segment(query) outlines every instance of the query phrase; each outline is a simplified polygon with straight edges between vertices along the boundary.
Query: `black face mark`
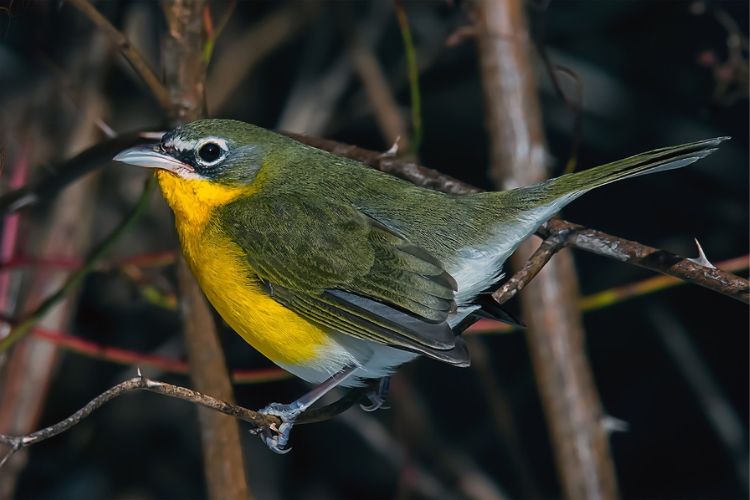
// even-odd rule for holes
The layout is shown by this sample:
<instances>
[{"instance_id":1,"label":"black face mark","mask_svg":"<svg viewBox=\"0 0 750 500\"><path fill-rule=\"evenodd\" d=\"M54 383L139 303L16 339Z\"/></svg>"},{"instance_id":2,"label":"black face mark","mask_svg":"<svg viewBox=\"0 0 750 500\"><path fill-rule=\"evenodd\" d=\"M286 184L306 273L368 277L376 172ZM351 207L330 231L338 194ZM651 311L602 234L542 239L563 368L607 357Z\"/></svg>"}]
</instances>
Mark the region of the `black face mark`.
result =
<instances>
[{"instance_id":1,"label":"black face mark","mask_svg":"<svg viewBox=\"0 0 750 500\"><path fill-rule=\"evenodd\" d=\"M198 151L198 155L201 160L206 163L212 163L220 158L222 154L222 149L217 143L209 142L200 147Z\"/></svg>"},{"instance_id":2,"label":"black face mark","mask_svg":"<svg viewBox=\"0 0 750 500\"><path fill-rule=\"evenodd\" d=\"M162 139L161 150L175 159L192 167L196 173L205 178L214 179L220 176L223 168L224 161L229 154L225 141L217 138L207 137L200 139L189 139L180 136L178 128L166 134Z\"/></svg>"}]
</instances>

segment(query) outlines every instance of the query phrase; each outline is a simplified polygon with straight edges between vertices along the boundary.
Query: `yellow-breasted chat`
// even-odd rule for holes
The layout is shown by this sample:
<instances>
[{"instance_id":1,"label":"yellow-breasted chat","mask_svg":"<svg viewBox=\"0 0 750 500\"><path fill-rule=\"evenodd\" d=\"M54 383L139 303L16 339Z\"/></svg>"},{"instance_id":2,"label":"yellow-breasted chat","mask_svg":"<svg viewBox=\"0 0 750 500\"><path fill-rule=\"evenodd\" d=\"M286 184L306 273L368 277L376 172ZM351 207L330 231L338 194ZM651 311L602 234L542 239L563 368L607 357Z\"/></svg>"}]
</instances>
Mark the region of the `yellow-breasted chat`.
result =
<instances>
[{"instance_id":1,"label":"yellow-breasted chat","mask_svg":"<svg viewBox=\"0 0 750 500\"><path fill-rule=\"evenodd\" d=\"M372 410L382 404L388 376L400 365L421 355L458 366L469 366L469 354L459 334L479 316L499 313L482 307L481 299L503 276L503 263L525 239L560 209L589 190L630 177L684 167L710 154L724 137L659 149L529 186L501 192L451 195L421 188L356 162L324 152L270 131L238 121L212 119L189 123L166 134L159 145L134 147L117 155L114 160L155 169L165 198L175 214L175 222L184 255L203 292L229 326L272 362L318 387L289 405L274 403L260 411L279 416L284 422L278 432L266 431L260 435L274 452L287 452L293 420L335 386L353 387L369 379L382 379L381 394L373 395Z\"/></svg>"}]
</instances>

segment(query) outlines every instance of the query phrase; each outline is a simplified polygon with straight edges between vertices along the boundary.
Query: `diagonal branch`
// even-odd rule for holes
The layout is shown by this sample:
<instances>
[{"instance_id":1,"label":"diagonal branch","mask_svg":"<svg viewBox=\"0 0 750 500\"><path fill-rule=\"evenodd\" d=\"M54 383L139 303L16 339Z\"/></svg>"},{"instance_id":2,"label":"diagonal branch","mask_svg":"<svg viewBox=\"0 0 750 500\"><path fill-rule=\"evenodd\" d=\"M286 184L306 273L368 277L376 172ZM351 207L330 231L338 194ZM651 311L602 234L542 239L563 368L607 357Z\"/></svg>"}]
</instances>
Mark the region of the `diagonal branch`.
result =
<instances>
[{"instance_id":1,"label":"diagonal branch","mask_svg":"<svg viewBox=\"0 0 750 500\"><path fill-rule=\"evenodd\" d=\"M747 280L717 268L700 264L693 259L684 257L662 250L559 219L552 219L537 232L541 235L546 236L567 232L565 246L576 248L675 277L684 281L699 285L744 303L750 302L750 291Z\"/></svg>"},{"instance_id":2,"label":"diagonal branch","mask_svg":"<svg viewBox=\"0 0 750 500\"><path fill-rule=\"evenodd\" d=\"M187 401L196 405L233 417L250 424L254 431L280 426L281 422L277 417L266 415L226 401L183 387L150 379L139 374L138 376L122 382L98 395L83 407L68 417L50 426L29 434L18 436L0 434L0 442L8 447L8 451L0 457L0 468L17 451L55 436L72 428L106 403L122 395L137 391L143 390ZM297 420L296 424L305 424L327 420L347 409L359 401L369 388L365 387L352 390L340 400L326 406L306 412Z\"/></svg>"},{"instance_id":3,"label":"diagonal branch","mask_svg":"<svg viewBox=\"0 0 750 500\"><path fill-rule=\"evenodd\" d=\"M141 77L163 109L166 110L171 110L171 102L169 94L165 87L161 82L154 71L141 54L120 31L116 28L87 0L66 0L72 5L80 11L94 23L99 28L107 34L136 73Z\"/></svg>"},{"instance_id":4,"label":"diagonal branch","mask_svg":"<svg viewBox=\"0 0 750 500\"><path fill-rule=\"evenodd\" d=\"M580 249L678 278L685 281L699 285L745 303L750 303L750 283L745 279L728 272L702 265L688 258L633 241L625 239L559 219L553 219L537 231L539 237L546 238L555 233L569 233L564 242L565 247ZM329 140L297 134L287 133L289 137L314 147L356 160L409 181L417 185L449 193L463 194L481 191L479 189L452 177L407 160L403 160L374 151ZM529 279L524 279L523 284L527 283Z\"/></svg>"}]
</instances>

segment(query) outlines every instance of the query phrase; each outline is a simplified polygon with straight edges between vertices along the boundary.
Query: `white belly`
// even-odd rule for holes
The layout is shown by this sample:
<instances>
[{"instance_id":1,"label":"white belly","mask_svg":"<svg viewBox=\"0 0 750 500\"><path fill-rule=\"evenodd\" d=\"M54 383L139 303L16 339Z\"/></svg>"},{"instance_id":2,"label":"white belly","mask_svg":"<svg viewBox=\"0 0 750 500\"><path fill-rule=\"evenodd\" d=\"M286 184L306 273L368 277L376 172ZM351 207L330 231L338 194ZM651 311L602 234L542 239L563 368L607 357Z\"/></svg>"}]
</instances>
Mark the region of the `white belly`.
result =
<instances>
[{"instance_id":1,"label":"white belly","mask_svg":"<svg viewBox=\"0 0 750 500\"><path fill-rule=\"evenodd\" d=\"M400 365L415 359L418 354L338 333L330 333L330 341L328 345L320 348L319 355L315 361L303 364L290 364L276 363L282 368L310 383L318 384L348 366L358 366L353 375L341 384L342 387L354 387L364 385L363 379L377 379L390 375Z\"/></svg>"}]
</instances>

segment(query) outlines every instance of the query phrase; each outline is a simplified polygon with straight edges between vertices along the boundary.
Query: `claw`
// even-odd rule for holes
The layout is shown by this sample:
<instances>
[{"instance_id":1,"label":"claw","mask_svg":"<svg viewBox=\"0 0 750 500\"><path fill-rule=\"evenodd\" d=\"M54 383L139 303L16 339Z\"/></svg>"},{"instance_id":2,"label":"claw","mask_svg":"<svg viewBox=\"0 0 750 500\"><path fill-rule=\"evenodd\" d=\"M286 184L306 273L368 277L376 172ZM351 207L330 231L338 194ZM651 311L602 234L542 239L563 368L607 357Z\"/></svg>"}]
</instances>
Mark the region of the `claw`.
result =
<instances>
[{"instance_id":1,"label":"claw","mask_svg":"<svg viewBox=\"0 0 750 500\"><path fill-rule=\"evenodd\" d=\"M279 427L273 426L269 428L260 430L258 434L263 442L274 452L280 454L285 454L292 450L288 445L292 428L296 419L305 409L295 402L287 405L278 403L272 403L259 411L259 413L276 416L281 419L282 423Z\"/></svg>"},{"instance_id":2,"label":"claw","mask_svg":"<svg viewBox=\"0 0 750 500\"><path fill-rule=\"evenodd\" d=\"M360 404L360 408L367 412L372 412L382 408L386 409L389 407L385 406L385 399L381 398L377 393L371 393L366 395L369 400L369 403L364 403Z\"/></svg>"},{"instance_id":3,"label":"claw","mask_svg":"<svg viewBox=\"0 0 750 500\"><path fill-rule=\"evenodd\" d=\"M342 368L312 390L295 401L289 404L273 403L258 411L263 414L277 416L282 422L279 427L266 428L257 432L265 444L273 451L280 454L288 453L292 448L288 446L291 430L298 416L305 411L332 389L353 375L359 367L353 365Z\"/></svg>"},{"instance_id":4,"label":"claw","mask_svg":"<svg viewBox=\"0 0 750 500\"><path fill-rule=\"evenodd\" d=\"M372 412L382 408L383 409L387 409L390 407L385 405L389 393L390 381L390 377L384 377L379 381L378 389L368 393L367 396L369 400L369 404L364 403L360 405L361 409L367 412Z\"/></svg>"}]
</instances>

